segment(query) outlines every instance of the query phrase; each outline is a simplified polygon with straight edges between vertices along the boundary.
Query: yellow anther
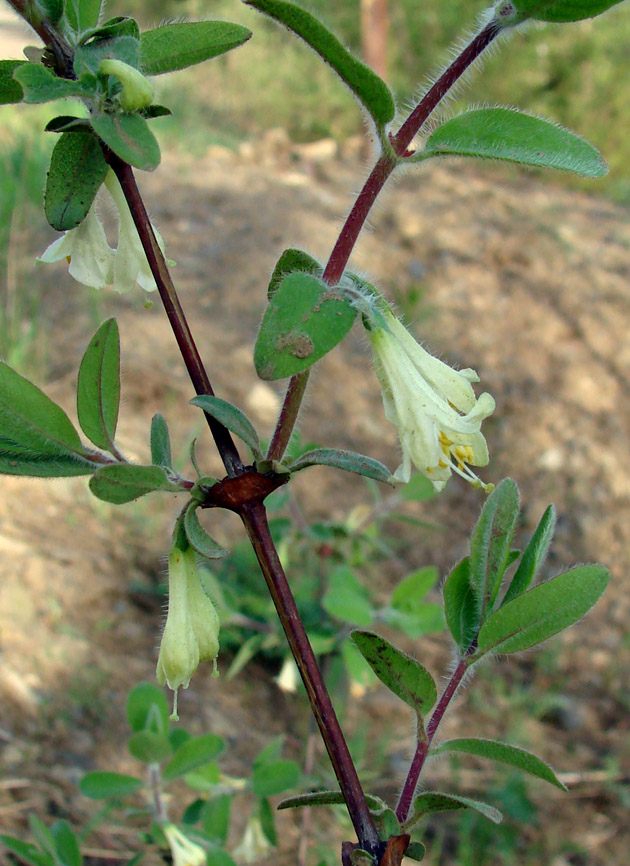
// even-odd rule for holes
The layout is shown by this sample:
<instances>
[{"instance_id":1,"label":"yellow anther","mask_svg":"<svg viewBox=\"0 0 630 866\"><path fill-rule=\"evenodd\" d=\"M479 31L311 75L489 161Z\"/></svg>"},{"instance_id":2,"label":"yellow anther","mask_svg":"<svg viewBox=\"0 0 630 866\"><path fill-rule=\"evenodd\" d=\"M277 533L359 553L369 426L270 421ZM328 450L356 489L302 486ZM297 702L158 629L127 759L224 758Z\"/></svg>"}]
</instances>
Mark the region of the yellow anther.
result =
<instances>
[{"instance_id":1,"label":"yellow anther","mask_svg":"<svg viewBox=\"0 0 630 866\"><path fill-rule=\"evenodd\" d=\"M443 431L440 431L438 439L441 445L449 448L454 444L446 435Z\"/></svg>"},{"instance_id":2,"label":"yellow anther","mask_svg":"<svg viewBox=\"0 0 630 866\"><path fill-rule=\"evenodd\" d=\"M438 466L441 468L447 468L448 464L442 460L440 459L438 463Z\"/></svg>"}]
</instances>

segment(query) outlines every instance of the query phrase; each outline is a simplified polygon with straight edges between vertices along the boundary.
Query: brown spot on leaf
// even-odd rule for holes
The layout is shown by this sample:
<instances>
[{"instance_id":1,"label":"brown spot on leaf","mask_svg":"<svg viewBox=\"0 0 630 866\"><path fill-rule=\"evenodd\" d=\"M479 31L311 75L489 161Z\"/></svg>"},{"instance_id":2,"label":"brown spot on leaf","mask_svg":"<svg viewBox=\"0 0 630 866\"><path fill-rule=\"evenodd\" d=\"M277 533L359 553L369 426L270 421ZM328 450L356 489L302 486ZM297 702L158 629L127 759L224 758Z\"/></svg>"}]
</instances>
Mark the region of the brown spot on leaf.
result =
<instances>
[{"instance_id":1,"label":"brown spot on leaf","mask_svg":"<svg viewBox=\"0 0 630 866\"><path fill-rule=\"evenodd\" d=\"M298 332L291 332L279 336L276 342L276 349L281 352L286 352L300 359L308 358L314 352L314 345L312 339L306 334Z\"/></svg>"}]
</instances>

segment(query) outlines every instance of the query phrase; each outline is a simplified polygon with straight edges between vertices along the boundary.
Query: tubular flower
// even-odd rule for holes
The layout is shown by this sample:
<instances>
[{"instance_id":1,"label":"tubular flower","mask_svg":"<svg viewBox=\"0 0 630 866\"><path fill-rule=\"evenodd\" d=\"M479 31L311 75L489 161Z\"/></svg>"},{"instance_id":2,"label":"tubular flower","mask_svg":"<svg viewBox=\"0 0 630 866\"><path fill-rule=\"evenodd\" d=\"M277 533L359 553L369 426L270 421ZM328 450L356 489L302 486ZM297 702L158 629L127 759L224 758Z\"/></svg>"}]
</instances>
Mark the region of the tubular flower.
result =
<instances>
[{"instance_id":1,"label":"tubular flower","mask_svg":"<svg viewBox=\"0 0 630 866\"><path fill-rule=\"evenodd\" d=\"M41 263L53 263L66 258L69 264L69 273L78 282L95 289L102 289L111 283L113 278L114 252L109 246L102 226L93 205L80 225L66 232L49 246L37 261Z\"/></svg>"},{"instance_id":2,"label":"tubular flower","mask_svg":"<svg viewBox=\"0 0 630 866\"><path fill-rule=\"evenodd\" d=\"M199 845L190 839L173 824L167 823L162 828L167 840L171 851L173 862L173 866L205 866L207 859L205 850Z\"/></svg>"},{"instance_id":3,"label":"tubular flower","mask_svg":"<svg viewBox=\"0 0 630 866\"><path fill-rule=\"evenodd\" d=\"M173 718L177 719L177 692L180 687L186 688L200 661L216 659L219 649L218 639L220 624L216 609L202 588L197 569L194 550L190 547L184 551L174 545L168 558L169 580L169 593L168 612L160 647L156 671L157 681L162 685L167 684L174 692Z\"/></svg>"},{"instance_id":4,"label":"tubular flower","mask_svg":"<svg viewBox=\"0 0 630 866\"><path fill-rule=\"evenodd\" d=\"M486 466L489 459L487 445L481 430L481 422L494 411L495 401L489 393L483 393L476 399L471 383L480 381L474 370L468 369L457 371L426 352L387 308L378 318L370 321L369 335L373 350L375 370L383 389L382 395L386 418L397 427L404 458L394 477L404 482L410 481L412 463L431 481L436 491L442 490L453 471L488 493L494 485L483 483L469 466Z\"/></svg>"}]
</instances>

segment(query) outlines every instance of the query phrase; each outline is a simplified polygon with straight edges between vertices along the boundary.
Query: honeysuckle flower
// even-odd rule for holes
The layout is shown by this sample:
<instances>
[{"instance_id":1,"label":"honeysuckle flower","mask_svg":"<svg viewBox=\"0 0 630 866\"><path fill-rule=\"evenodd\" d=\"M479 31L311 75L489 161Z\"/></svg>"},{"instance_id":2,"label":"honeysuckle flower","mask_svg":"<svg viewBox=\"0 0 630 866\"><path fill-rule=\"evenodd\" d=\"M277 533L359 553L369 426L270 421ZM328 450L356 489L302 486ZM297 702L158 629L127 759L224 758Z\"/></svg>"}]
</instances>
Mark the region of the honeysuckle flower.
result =
<instances>
[{"instance_id":1,"label":"honeysuckle flower","mask_svg":"<svg viewBox=\"0 0 630 866\"><path fill-rule=\"evenodd\" d=\"M162 637L156 669L156 679L162 685L167 684L174 694L173 718L177 719L177 695L179 687L186 689L201 660L216 660L219 649L219 619L215 607L202 588L197 569L194 550L190 547L184 551L175 545L170 553L168 561L169 581L169 596L167 617Z\"/></svg>"},{"instance_id":2,"label":"honeysuckle flower","mask_svg":"<svg viewBox=\"0 0 630 866\"><path fill-rule=\"evenodd\" d=\"M260 818L254 814L248 821L241 841L237 847L233 850L234 858L240 862L251 863L255 863L265 856L271 847L271 845L264 832Z\"/></svg>"},{"instance_id":3,"label":"honeysuckle flower","mask_svg":"<svg viewBox=\"0 0 630 866\"><path fill-rule=\"evenodd\" d=\"M81 224L75 228L67 231L50 245L36 261L43 263L52 263L65 259L69 262L69 274L78 282L95 289L103 289L112 282L114 269L114 252L109 245L103 228L93 205Z\"/></svg>"},{"instance_id":4,"label":"honeysuckle flower","mask_svg":"<svg viewBox=\"0 0 630 866\"><path fill-rule=\"evenodd\" d=\"M368 323L368 331L373 350L375 370L383 389L382 395L386 418L397 427L404 459L394 476L403 483L410 480L412 464L431 481L436 491L442 490L453 471L488 493L493 486L482 482L469 466L486 466L489 460L487 445L481 430L481 422L494 411L495 401L489 393L483 393L476 399L471 383L480 381L476 371L469 369L456 371L424 350L397 319L388 307Z\"/></svg>"},{"instance_id":5,"label":"honeysuckle flower","mask_svg":"<svg viewBox=\"0 0 630 866\"><path fill-rule=\"evenodd\" d=\"M162 827L165 836L169 845L171 851L173 862L173 866L205 866L207 859L205 849L190 839L173 824L169 823Z\"/></svg>"},{"instance_id":6,"label":"honeysuckle flower","mask_svg":"<svg viewBox=\"0 0 630 866\"><path fill-rule=\"evenodd\" d=\"M118 59L106 58L99 63L98 73L106 75L113 75L120 82L121 88L119 96L120 105L124 110L129 112L138 111L149 106L154 98L154 88L150 80L143 75L138 69Z\"/></svg>"}]
</instances>

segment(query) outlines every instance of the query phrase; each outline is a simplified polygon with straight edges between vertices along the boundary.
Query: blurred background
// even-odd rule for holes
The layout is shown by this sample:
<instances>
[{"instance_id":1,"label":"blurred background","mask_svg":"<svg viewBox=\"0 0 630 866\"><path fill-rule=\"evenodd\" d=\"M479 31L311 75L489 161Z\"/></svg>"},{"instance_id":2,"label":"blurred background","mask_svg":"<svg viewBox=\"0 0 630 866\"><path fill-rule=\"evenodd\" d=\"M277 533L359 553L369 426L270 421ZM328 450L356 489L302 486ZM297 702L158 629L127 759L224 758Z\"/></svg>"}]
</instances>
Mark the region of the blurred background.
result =
<instances>
[{"instance_id":1,"label":"blurred background","mask_svg":"<svg viewBox=\"0 0 630 866\"><path fill-rule=\"evenodd\" d=\"M532 748L563 774L569 794L474 761L436 762L428 767L427 785L485 798L504 811L507 820L498 829L478 816L436 816L424 828L430 866L621 866L627 862L630 804L630 477L628 472L630 344L630 92L627 81L630 10L624 3L598 19L565 26L533 26L496 51L448 110L471 104L511 104L563 123L598 145L611 167L608 177L595 181L466 161L435 161L386 192L356 250L352 265L378 284L426 346L456 366L474 367L498 404L486 428L492 459L485 480L512 475L521 487L523 514L515 543L524 546L549 502L558 506L558 529L545 577L576 561L603 561L614 577L604 599L582 624L536 651L484 666L445 722L444 736L478 734ZM145 26L182 17L220 16L247 25L255 35L244 47L203 65L157 80L160 100L175 113L153 123L164 154L159 170L138 180L176 266L174 276L218 392L244 409L268 437L284 390L256 379L250 358L271 272L283 248L297 245L324 261L366 172L369 149L360 112L350 95L316 56L281 29L237 2L116 2L108 4L108 14L133 14ZM151 497L117 509L91 498L82 478L50 482L4 478L0 480L0 828L25 834L29 814L85 825L95 810L76 788L85 770L139 771L126 749L125 696L134 685L153 676L164 598L164 556L179 503ZM392 802L404 775L414 736L406 710L366 676L346 648L349 625L372 625L419 658L440 679L451 664L451 648L436 608L439 582L462 555L480 506L479 494L457 478L435 499L423 484L393 498L360 480L313 468L271 504L275 531L310 632L315 634L365 785ZM147 461L150 418L160 410L170 424L176 462L189 475L189 441L199 435L198 458L209 475L221 471L198 415L188 404L191 390L158 302L148 307L140 294L93 293L73 282L64 266L35 266L34 260L55 237L42 215L41 196L53 137L40 132L53 111L47 106L0 107L0 355L73 413L77 364L100 321L115 314L122 330L123 376L119 445L131 460ZM212 514L209 528L234 554L205 578L222 609L223 633L219 681L201 669L180 700L182 718L194 733L212 731L226 740L225 773L247 779L255 756L273 737L285 734L285 753L304 769L301 786L333 784L299 687L294 687L272 611L232 515ZM355 52L370 52L404 107L449 57L448 48L484 7L480 2L389 0L371 27L359 0L309 3ZM394 429L386 422L365 342L358 327L314 374L295 450L314 444L358 449L395 467L399 457ZM239 850L251 804L246 790L234 813L227 846L239 864L336 864L337 842L349 835L344 817L280 815L279 850ZM137 828L106 816L85 842L90 864L126 863L137 849ZM2 57L18 57L32 39L7 9L0 9ZM410 620L394 588L422 568L427 602ZM164 862L152 848L146 862Z\"/></svg>"}]
</instances>

